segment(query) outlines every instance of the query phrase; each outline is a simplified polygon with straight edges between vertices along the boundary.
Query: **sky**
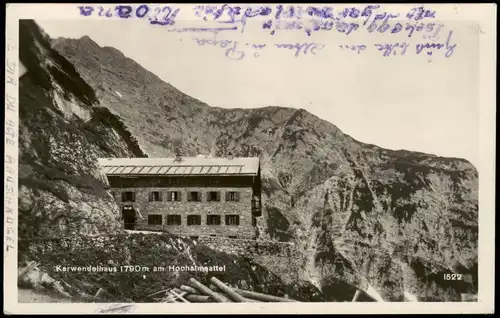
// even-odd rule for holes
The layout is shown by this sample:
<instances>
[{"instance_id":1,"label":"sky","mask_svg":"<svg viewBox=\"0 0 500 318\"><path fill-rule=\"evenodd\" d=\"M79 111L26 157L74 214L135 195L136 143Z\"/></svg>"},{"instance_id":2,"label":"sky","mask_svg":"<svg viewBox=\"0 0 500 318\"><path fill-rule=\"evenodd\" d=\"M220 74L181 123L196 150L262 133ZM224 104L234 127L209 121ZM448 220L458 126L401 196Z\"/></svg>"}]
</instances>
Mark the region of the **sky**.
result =
<instances>
[{"instance_id":1,"label":"sky","mask_svg":"<svg viewBox=\"0 0 500 318\"><path fill-rule=\"evenodd\" d=\"M432 56L416 53L416 45L430 42L421 35L407 37L368 32L364 30L347 35L332 31L317 32L308 38L302 31L279 31L273 36L261 28L259 23L248 23L245 32L221 32L216 36L216 40L238 41L238 48L244 47L242 43L266 44L265 49L245 49L246 57L240 60L232 60L225 56L225 49L212 45L198 45L194 38L214 39L210 33L168 32L168 28L151 24L144 20L95 20L76 19L72 20L35 20L52 37L78 38L87 35L100 45L114 47L181 91L212 106L228 108L254 108L272 105L301 108L335 125L345 133L360 141L391 149L404 149L434 154L439 156L465 158L477 166L479 159L479 48L477 31L469 25L447 19L436 43L445 43L452 30L450 44L457 44L451 56L446 59L444 50L436 50ZM373 44L388 44L404 41L410 43L406 54L384 57ZM298 43L316 43L316 55L310 53L297 56L291 50L275 48L274 44L293 44ZM339 45L366 45L366 50L359 52L342 49ZM190 26L194 18L180 15L176 25ZM254 58L254 51L260 55Z\"/></svg>"}]
</instances>

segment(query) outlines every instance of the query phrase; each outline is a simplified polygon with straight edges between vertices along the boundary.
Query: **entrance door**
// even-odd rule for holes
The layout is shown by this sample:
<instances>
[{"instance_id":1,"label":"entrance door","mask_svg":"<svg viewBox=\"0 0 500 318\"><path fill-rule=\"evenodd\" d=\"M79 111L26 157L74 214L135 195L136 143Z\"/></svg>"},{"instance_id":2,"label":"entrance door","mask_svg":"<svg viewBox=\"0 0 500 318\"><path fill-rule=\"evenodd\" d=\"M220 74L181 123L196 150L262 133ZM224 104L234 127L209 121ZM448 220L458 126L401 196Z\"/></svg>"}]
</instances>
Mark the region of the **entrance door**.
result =
<instances>
[{"instance_id":1,"label":"entrance door","mask_svg":"<svg viewBox=\"0 0 500 318\"><path fill-rule=\"evenodd\" d=\"M131 206L124 206L122 209L122 214L124 222L124 229L133 230L134 230L135 226L135 219L136 221L135 211L133 207Z\"/></svg>"}]
</instances>

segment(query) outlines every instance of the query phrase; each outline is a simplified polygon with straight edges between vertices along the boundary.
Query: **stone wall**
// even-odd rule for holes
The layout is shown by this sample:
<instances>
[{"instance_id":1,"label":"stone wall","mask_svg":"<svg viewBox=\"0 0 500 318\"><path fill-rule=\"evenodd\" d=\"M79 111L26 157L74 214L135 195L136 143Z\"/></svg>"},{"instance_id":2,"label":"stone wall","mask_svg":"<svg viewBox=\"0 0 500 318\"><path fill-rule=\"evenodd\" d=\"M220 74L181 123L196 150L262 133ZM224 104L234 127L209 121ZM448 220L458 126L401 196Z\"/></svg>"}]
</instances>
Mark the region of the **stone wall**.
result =
<instances>
[{"instance_id":1,"label":"stone wall","mask_svg":"<svg viewBox=\"0 0 500 318\"><path fill-rule=\"evenodd\" d=\"M77 235L69 237L65 237L43 238L35 240L19 240L20 249L30 246L32 250L41 253L48 251L61 249L77 251L82 248L87 248L91 246L96 249L107 249L115 245L119 245L123 240L146 239L154 242L156 237L168 237L170 242L175 245L182 246L186 246L193 243L207 246L213 250L243 257L251 257L261 255L268 255L295 259L298 254L293 243L286 242L264 241L249 239L234 239L223 237L219 237L201 236L194 240L189 239L188 237L174 236L167 233L150 234L136 233L127 233L123 234L102 236L87 236ZM164 241L164 239L160 238L157 241Z\"/></svg>"},{"instance_id":2,"label":"stone wall","mask_svg":"<svg viewBox=\"0 0 500 318\"><path fill-rule=\"evenodd\" d=\"M159 188L150 187L146 188L111 188L114 192L116 201L120 208L127 205L132 206L138 211L135 230L157 230L166 231L177 235L188 236L216 235L217 236L234 236L238 238L255 238L255 229L252 223L252 214L251 209L252 191L251 187L244 188L210 187L191 187ZM135 202L121 202L121 192L132 191L136 193ZM166 219L169 214L181 215L181 225L167 225ZM216 202L207 202L207 191L220 191L220 201ZM225 202L225 194L229 191L239 192L239 201L235 202ZM202 197L200 202L189 202L187 199L189 191L199 191ZM201 215L201 225L187 225L187 215ZM225 215L239 215L239 225L225 225ZM148 215L162 215L162 225L152 225L148 224ZM181 201L167 201L167 197L168 191L181 191ZM207 215L220 215L221 221L221 225L207 225ZM162 201L158 202L153 202L149 201L149 194L154 191L158 191L162 193Z\"/></svg>"},{"instance_id":3,"label":"stone wall","mask_svg":"<svg viewBox=\"0 0 500 318\"><path fill-rule=\"evenodd\" d=\"M280 242L259 240L241 239L232 239L221 237L199 237L196 241L201 244L209 247L217 251L235 255L242 257L247 257L251 259L255 262L275 273L286 283L291 283L300 279L300 266L299 262L300 258L294 244L289 242Z\"/></svg>"},{"instance_id":4,"label":"stone wall","mask_svg":"<svg viewBox=\"0 0 500 318\"><path fill-rule=\"evenodd\" d=\"M196 241L201 244L205 245L217 251L224 252L230 254L235 254L241 256L270 255L293 258L296 254L295 247L293 243L286 242L264 241L248 239L234 239L222 237L201 236Z\"/></svg>"}]
</instances>

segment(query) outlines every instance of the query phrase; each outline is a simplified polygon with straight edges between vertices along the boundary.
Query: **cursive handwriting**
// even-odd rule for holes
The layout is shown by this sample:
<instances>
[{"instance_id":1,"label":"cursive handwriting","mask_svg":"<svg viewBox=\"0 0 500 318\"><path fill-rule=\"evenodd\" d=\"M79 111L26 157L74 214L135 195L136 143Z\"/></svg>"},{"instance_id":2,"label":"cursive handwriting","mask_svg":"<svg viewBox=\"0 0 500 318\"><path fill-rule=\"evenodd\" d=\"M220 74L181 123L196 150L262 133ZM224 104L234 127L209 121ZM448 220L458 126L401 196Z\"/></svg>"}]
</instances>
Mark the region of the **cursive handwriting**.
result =
<instances>
[{"instance_id":1,"label":"cursive handwriting","mask_svg":"<svg viewBox=\"0 0 500 318\"><path fill-rule=\"evenodd\" d=\"M240 47L240 43L238 41L226 40L218 40L215 35L213 38L195 37L193 39L197 45L202 46L210 46L222 49L224 50L224 54L228 59L235 60L240 60L248 56L252 56L256 58L260 57L260 51L265 48L268 44L243 43Z\"/></svg>"},{"instance_id":2,"label":"cursive handwriting","mask_svg":"<svg viewBox=\"0 0 500 318\"><path fill-rule=\"evenodd\" d=\"M101 5L85 5L76 7L79 9L80 15L87 17L96 14L99 16L108 18L115 17L126 19L138 18L147 20L151 25L174 26L176 18L180 11L180 9L169 6L158 6L154 7L144 4L140 5L118 5L110 7L105 7Z\"/></svg>"},{"instance_id":3,"label":"cursive handwriting","mask_svg":"<svg viewBox=\"0 0 500 318\"><path fill-rule=\"evenodd\" d=\"M106 18L117 17L121 19L143 19L151 24L165 27L168 32L189 33L210 33L214 35L226 32L245 32L247 24L251 21L258 21L257 26L273 37L279 32L304 32L308 37L317 32L335 32L346 36L363 31L368 34L401 35L408 38L415 38L418 34L426 42L416 44L414 52L418 55L431 55L440 50L445 50L445 57L452 56L458 44L451 44L453 30L445 30L445 25L436 21L436 11L431 8L423 6L411 7L408 11L390 12L379 5L360 5L338 8L332 6L310 5L286 5L282 4L268 5L219 4L211 5L193 5L191 8L200 25L185 27L176 22L182 10L172 5L138 4L122 5L81 5L77 7L81 16L97 15ZM232 60L241 60L248 56L260 57L266 44L247 43L243 40L235 41L220 40L198 37L194 39L199 46L214 46L223 50L226 57ZM370 47L380 51L383 57L405 55L411 44L407 41L389 41L382 43L376 41L374 46L363 44L352 44L333 45L345 50L353 51L360 54ZM276 41L269 45L275 49L292 51L295 57L306 55L315 55L327 46L313 42L293 43L281 43ZM448 32L446 41L440 41L440 34Z\"/></svg>"},{"instance_id":4,"label":"cursive handwriting","mask_svg":"<svg viewBox=\"0 0 500 318\"><path fill-rule=\"evenodd\" d=\"M296 43L294 44L275 44L276 49L277 48L282 48L290 50L294 52L294 56L297 57L301 54L307 55L309 53L316 55L316 49L321 50L326 46L322 44L312 43Z\"/></svg>"},{"instance_id":5,"label":"cursive handwriting","mask_svg":"<svg viewBox=\"0 0 500 318\"><path fill-rule=\"evenodd\" d=\"M366 49L366 45L339 45L340 48L344 50L344 49L347 50L356 51L358 55Z\"/></svg>"},{"instance_id":6,"label":"cursive handwriting","mask_svg":"<svg viewBox=\"0 0 500 318\"><path fill-rule=\"evenodd\" d=\"M409 47L409 44L405 42L400 43L396 42L397 43L381 44L376 44L374 45L379 51L383 52L383 56L386 57L392 55L390 54L395 55L399 53L399 54L404 56L408 47Z\"/></svg>"},{"instance_id":7,"label":"cursive handwriting","mask_svg":"<svg viewBox=\"0 0 500 318\"><path fill-rule=\"evenodd\" d=\"M193 7L195 16L203 22L208 21L224 24L231 24L236 27L222 28L218 31L239 31L243 33L248 22L252 19L265 17L265 21L261 25L262 29L267 30L272 36L278 31L289 31L300 30L311 36L312 32L325 31L335 31L348 35L353 32L363 29L370 33L374 32L394 34L406 32L408 37L412 37L415 31L433 32L434 22L428 20L436 19L436 11L422 6L412 8L404 15L383 11L380 5L369 5L339 9L328 6L274 5L249 5L243 6L239 5L221 4L219 5L199 5ZM108 7L101 5L86 5L78 6L80 14L84 16L90 16L94 14L105 17L118 17L124 19L138 18L147 20L150 24L170 27L174 25L181 10L170 6L156 6L141 4L139 5L119 5ZM185 28L176 32L190 32L189 28Z\"/></svg>"},{"instance_id":8,"label":"cursive handwriting","mask_svg":"<svg viewBox=\"0 0 500 318\"><path fill-rule=\"evenodd\" d=\"M217 33L221 31L232 31L237 29L236 25L235 27L231 27L223 28L225 27L213 28L177 28L179 29L176 28L168 30L170 32L208 32Z\"/></svg>"},{"instance_id":9,"label":"cursive handwriting","mask_svg":"<svg viewBox=\"0 0 500 318\"><path fill-rule=\"evenodd\" d=\"M434 10L428 9L422 6L418 7L417 7L410 9L406 16L408 19L412 19L417 21L420 20L428 18L435 18L435 16L436 12Z\"/></svg>"},{"instance_id":10,"label":"cursive handwriting","mask_svg":"<svg viewBox=\"0 0 500 318\"><path fill-rule=\"evenodd\" d=\"M433 55L435 49L436 50L446 49L445 56L445 57L449 58L453 54L457 44L451 44L451 40L453 33L453 31L449 31L447 38L445 43L429 43L429 42L421 44L417 44L416 47L416 53L418 54L422 53L422 51L426 50L426 54L430 56Z\"/></svg>"}]
</instances>

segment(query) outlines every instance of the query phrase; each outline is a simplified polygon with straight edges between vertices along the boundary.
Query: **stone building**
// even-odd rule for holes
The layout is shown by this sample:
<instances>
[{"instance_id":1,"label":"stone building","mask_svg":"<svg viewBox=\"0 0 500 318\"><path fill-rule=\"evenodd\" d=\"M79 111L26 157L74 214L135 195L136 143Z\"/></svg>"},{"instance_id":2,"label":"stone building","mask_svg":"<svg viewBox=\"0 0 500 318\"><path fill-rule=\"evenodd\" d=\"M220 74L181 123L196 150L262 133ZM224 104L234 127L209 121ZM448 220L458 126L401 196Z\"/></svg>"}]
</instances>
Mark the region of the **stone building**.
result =
<instances>
[{"instance_id":1,"label":"stone building","mask_svg":"<svg viewBox=\"0 0 500 318\"><path fill-rule=\"evenodd\" d=\"M119 158L99 159L99 163L111 189L113 195L120 208L125 229L167 231L178 235L195 237L202 236L219 236L235 238L256 238L256 217L261 216L261 178L259 158L231 158L178 157L174 158Z\"/></svg>"}]
</instances>

